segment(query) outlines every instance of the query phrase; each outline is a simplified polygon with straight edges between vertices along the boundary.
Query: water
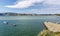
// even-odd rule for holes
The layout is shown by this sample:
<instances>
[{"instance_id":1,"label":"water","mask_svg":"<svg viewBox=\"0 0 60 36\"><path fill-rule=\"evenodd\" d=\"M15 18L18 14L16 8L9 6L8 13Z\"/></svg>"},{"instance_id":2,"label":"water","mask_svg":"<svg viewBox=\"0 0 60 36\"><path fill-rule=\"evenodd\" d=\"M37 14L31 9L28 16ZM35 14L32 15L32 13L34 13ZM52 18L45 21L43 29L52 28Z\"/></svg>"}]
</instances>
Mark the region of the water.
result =
<instances>
[{"instance_id":1,"label":"water","mask_svg":"<svg viewBox=\"0 0 60 36\"><path fill-rule=\"evenodd\" d=\"M39 32L45 28L44 25L45 20L46 21L55 22L60 22L60 16L0 16L0 36L37 36ZM8 24L5 24L2 22L7 21L8 21ZM14 24L18 25L15 27L12 25Z\"/></svg>"}]
</instances>

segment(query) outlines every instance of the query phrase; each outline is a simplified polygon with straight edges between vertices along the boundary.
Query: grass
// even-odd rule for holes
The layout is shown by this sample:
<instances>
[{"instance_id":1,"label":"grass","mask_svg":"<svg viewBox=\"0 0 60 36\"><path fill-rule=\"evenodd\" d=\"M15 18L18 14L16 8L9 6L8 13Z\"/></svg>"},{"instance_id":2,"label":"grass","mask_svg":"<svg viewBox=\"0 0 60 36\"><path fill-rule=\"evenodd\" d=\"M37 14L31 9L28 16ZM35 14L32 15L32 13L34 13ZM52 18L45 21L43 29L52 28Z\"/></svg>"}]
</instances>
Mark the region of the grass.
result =
<instances>
[{"instance_id":1,"label":"grass","mask_svg":"<svg viewBox=\"0 0 60 36\"><path fill-rule=\"evenodd\" d=\"M52 32L48 30L44 29L43 31L39 32L38 36L60 36L60 32Z\"/></svg>"}]
</instances>

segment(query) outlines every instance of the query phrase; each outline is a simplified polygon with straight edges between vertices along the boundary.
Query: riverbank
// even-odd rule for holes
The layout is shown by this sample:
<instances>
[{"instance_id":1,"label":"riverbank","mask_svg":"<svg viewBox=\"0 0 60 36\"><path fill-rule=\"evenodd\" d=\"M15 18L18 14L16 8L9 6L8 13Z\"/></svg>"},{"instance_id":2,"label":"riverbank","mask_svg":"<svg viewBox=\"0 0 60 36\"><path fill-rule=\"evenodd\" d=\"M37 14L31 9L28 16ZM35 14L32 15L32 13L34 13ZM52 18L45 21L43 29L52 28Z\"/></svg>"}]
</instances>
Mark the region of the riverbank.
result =
<instances>
[{"instance_id":1,"label":"riverbank","mask_svg":"<svg viewBox=\"0 0 60 36\"><path fill-rule=\"evenodd\" d=\"M39 32L38 36L60 36L60 32L52 32L46 29L42 30L44 31Z\"/></svg>"},{"instance_id":2,"label":"riverbank","mask_svg":"<svg viewBox=\"0 0 60 36\"><path fill-rule=\"evenodd\" d=\"M51 22L44 22L44 24L49 31L56 32L60 32L60 24Z\"/></svg>"},{"instance_id":3,"label":"riverbank","mask_svg":"<svg viewBox=\"0 0 60 36\"><path fill-rule=\"evenodd\" d=\"M44 27L45 25L47 29L44 29L40 32L39 32L38 36L60 36L60 24L51 22L44 22Z\"/></svg>"}]
</instances>

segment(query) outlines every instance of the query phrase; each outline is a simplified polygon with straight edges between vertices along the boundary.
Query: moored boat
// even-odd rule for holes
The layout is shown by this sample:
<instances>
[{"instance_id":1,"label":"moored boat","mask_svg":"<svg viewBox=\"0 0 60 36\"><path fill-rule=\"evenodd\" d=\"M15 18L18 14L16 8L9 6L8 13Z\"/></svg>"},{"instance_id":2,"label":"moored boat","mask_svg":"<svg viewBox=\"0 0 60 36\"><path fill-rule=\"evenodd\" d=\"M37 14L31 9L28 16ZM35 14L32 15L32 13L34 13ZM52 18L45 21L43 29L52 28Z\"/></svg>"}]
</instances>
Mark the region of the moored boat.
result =
<instances>
[{"instance_id":1,"label":"moored boat","mask_svg":"<svg viewBox=\"0 0 60 36\"><path fill-rule=\"evenodd\" d=\"M2 22L5 24L8 24L8 22L6 21Z\"/></svg>"}]
</instances>

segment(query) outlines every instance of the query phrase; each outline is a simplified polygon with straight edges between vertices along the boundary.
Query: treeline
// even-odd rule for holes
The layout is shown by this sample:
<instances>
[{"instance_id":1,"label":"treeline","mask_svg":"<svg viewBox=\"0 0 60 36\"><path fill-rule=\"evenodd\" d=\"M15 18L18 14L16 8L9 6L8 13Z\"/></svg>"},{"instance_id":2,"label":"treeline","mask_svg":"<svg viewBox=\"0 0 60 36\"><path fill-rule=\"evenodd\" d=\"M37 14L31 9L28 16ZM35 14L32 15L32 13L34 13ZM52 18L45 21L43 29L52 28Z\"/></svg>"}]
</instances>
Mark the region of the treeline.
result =
<instances>
[{"instance_id":1,"label":"treeline","mask_svg":"<svg viewBox=\"0 0 60 36\"><path fill-rule=\"evenodd\" d=\"M60 14L56 14L54 15L60 16Z\"/></svg>"},{"instance_id":2,"label":"treeline","mask_svg":"<svg viewBox=\"0 0 60 36\"><path fill-rule=\"evenodd\" d=\"M50 16L59 15L60 17L60 14L32 14L20 13L0 13L0 16Z\"/></svg>"}]
</instances>

